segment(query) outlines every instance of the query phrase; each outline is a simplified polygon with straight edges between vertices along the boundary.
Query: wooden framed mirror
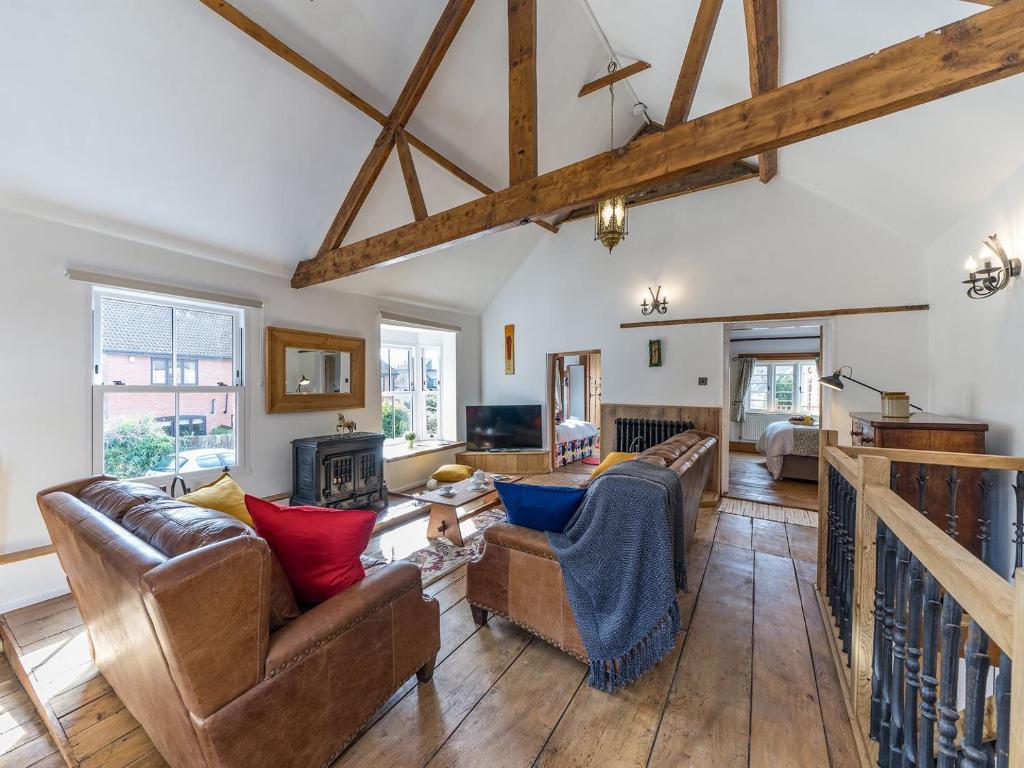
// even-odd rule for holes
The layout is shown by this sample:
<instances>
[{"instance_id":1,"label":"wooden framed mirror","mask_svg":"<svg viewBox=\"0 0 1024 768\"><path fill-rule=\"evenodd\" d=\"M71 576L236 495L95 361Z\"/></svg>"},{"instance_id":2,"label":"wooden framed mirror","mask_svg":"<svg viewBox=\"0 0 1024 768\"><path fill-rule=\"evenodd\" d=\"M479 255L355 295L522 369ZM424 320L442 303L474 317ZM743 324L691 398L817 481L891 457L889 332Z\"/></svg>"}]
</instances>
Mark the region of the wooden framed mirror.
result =
<instances>
[{"instance_id":1,"label":"wooden framed mirror","mask_svg":"<svg viewBox=\"0 0 1024 768\"><path fill-rule=\"evenodd\" d=\"M267 413L332 410L343 408L360 408L365 406L366 341L360 338L272 327L266 328L266 373Z\"/></svg>"}]
</instances>

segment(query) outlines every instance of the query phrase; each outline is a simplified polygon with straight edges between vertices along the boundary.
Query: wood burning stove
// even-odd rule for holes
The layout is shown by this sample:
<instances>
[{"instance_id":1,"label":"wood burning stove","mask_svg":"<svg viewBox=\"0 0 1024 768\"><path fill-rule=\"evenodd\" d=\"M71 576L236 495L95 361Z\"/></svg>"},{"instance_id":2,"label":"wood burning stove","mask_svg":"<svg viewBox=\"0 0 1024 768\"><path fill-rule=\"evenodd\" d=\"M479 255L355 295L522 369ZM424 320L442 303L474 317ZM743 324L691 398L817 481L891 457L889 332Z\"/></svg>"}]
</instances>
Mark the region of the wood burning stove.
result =
<instances>
[{"instance_id":1,"label":"wood burning stove","mask_svg":"<svg viewBox=\"0 0 1024 768\"><path fill-rule=\"evenodd\" d=\"M387 493L384 479L383 434L367 432L350 433L293 439L293 489L291 504L346 508L372 506L386 503Z\"/></svg>"}]
</instances>

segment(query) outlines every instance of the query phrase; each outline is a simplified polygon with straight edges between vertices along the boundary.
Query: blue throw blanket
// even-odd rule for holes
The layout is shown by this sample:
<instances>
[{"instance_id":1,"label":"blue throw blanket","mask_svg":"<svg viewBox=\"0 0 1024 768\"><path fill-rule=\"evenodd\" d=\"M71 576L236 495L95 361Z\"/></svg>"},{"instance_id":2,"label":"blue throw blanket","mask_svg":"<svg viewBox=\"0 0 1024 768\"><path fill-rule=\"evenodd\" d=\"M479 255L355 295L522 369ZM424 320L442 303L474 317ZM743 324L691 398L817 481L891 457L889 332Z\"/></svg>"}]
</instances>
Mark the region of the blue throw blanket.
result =
<instances>
[{"instance_id":1,"label":"blue throw blanket","mask_svg":"<svg viewBox=\"0 0 1024 768\"><path fill-rule=\"evenodd\" d=\"M609 693L636 680L673 649L681 625L676 594L677 582L685 588L685 566L674 545L677 530L681 538L681 515L682 490L679 478L674 471L631 460L603 473L593 482L582 504L562 533L548 532L548 539L560 563L569 602L590 661L589 685Z\"/></svg>"}]
</instances>

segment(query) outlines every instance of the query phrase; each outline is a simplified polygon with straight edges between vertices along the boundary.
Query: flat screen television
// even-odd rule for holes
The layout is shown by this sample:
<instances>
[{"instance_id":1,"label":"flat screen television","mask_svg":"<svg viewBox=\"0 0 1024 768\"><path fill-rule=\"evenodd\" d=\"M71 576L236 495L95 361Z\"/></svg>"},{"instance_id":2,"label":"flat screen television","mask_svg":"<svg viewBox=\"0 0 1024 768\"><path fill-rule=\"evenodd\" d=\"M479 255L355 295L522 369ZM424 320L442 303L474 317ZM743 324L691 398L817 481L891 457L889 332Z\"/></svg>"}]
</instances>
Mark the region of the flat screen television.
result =
<instances>
[{"instance_id":1,"label":"flat screen television","mask_svg":"<svg viewBox=\"0 0 1024 768\"><path fill-rule=\"evenodd\" d=\"M467 406L467 450L510 450L539 449L543 447L541 404L529 405Z\"/></svg>"}]
</instances>

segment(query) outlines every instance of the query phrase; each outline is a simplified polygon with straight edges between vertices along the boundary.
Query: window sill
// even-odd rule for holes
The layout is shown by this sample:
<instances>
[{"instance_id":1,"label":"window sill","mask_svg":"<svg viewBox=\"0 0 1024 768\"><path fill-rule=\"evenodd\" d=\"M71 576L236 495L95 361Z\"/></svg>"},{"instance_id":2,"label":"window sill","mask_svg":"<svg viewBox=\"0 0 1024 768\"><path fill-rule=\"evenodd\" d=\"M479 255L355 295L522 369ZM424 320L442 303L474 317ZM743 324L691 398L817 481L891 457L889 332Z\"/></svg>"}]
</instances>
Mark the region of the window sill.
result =
<instances>
[{"instance_id":1,"label":"window sill","mask_svg":"<svg viewBox=\"0 0 1024 768\"><path fill-rule=\"evenodd\" d=\"M384 446L384 463L390 463L420 456L462 448L466 446L466 442L426 441L421 444L414 443L414 447L410 450L404 440L403 442Z\"/></svg>"}]
</instances>

